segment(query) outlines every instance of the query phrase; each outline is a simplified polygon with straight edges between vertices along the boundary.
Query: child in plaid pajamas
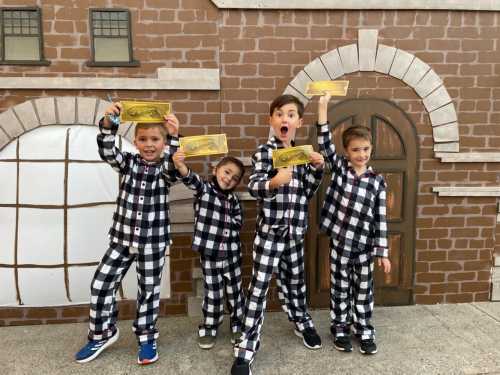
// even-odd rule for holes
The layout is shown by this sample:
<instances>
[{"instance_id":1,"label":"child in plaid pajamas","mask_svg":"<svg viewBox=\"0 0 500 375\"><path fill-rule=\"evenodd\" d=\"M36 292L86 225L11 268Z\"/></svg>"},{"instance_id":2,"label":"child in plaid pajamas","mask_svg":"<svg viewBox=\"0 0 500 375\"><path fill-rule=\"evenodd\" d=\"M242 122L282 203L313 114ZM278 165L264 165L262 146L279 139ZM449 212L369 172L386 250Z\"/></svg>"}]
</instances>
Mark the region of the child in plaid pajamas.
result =
<instances>
[{"instance_id":1,"label":"child in plaid pajamas","mask_svg":"<svg viewBox=\"0 0 500 375\"><path fill-rule=\"evenodd\" d=\"M211 181L205 181L197 174L188 168L184 162L185 156L184 151L180 150L173 155L173 161L186 186L195 191L194 209L195 213L195 222L192 249L200 253L200 261L204 279L204 297L202 305L203 321L199 328L199 335L198 344L203 349L210 349L215 345L218 326L222 323L224 310L223 299L225 288L230 316L230 322L232 335L231 340L234 344L241 334L242 317L244 301L241 284L241 245L239 235L242 224L242 212L240 202L237 196L233 191L242 179L244 172L244 167L241 161L236 158L229 156L224 157L213 170L213 177Z\"/></svg>"},{"instance_id":2,"label":"child in plaid pajamas","mask_svg":"<svg viewBox=\"0 0 500 375\"><path fill-rule=\"evenodd\" d=\"M383 177L368 166L372 149L371 134L368 128L354 125L343 132L342 137L345 156L337 155L327 120L327 112L330 95L320 97L318 108L318 144L332 173L330 184L326 192L326 196L321 212L320 228L330 236L331 295L330 306L331 332L334 337L334 345L337 350L349 352L353 350L350 338L350 324L353 323L354 334L360 341L360 352L364 354L376 354L377 348L374 339L375 331L370 322L373 310L373 276L374 256L386 274L390 272L391 264L388 258L386 212L386 184Z\"/></svg>"},{"instance_id":3,"label":"child in plaid pajamas","mask_svg":"<svg viewBox=\"0 0 500 375\"><path fill-rule=\"evenodd\" d=\"M259 146L253 157L253 171L249 183L249 193L257 199L260 209L257 219L257 226L253 254L253 274L245 306L243 334L240 343L235 346L235 359L231 371L232 375L251 374L250 365L259 346L268 289L273 272L277 274L278 295L289 320L294 323L295 334L302 338L304 345L310 349L320 349L321 340L314 327L313 321L307 310L304 274L304 236L307 230L308 202L319 186L323 173L324 158L316 151L311 154L309 164L277 169L273 168L272 155L273 150L293 146L296 130L302 125L304 108L302 103L293 95L281 95L271 103L269 122L274 134L267 143Z\"/></svg>"},{"instance_id":4,"label":"child in plaid pajamas","mask_svg":"<svg viewBox=\"0 0 500 375\"><path fill-rule=\"evenodd\" d=\"M138 283L137 309L133 327L139 345L138 364L150 364L158 359L156 343L159 333L155 326L159 309L161 276L166 254L171 243L170 232L168 195L170 184L176 180L176 173L171 156L178 146L178 134L179 122L173 114L165 116L165 123L145 124L136 124L134 143L140 154L121 152L115 145L115 138L119 124L119 114L122 109L121 103L117 102L106 109L105 116L99 123L100 134L96 137L101 158L120 174L121 183L112 225L109 232L110 244L94 275L91 285L90 312L88 336L88 343L75 355L77 362L84 363L92 360L118 339L116 293L125 274L135 259ZM166 144L168 152L164 154Z\"/></svg>"}]
</instances>

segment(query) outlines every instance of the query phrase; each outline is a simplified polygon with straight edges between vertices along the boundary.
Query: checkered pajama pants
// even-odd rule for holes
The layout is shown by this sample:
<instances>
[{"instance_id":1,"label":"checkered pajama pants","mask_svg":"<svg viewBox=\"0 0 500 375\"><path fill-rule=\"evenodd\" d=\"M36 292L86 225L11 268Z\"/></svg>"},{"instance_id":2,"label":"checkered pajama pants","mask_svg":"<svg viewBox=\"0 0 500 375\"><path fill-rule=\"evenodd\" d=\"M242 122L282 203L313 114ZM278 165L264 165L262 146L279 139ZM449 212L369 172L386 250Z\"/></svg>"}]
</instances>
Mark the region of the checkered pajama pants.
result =
<instances>
[{"instance_id":1,"label":"checkered pajama pants","mask_svg":"<svg viewBox=\"0 0 500 375\"><path fill-rule=\"evenodd\" d=\"M338 241L330 239L330 258L331 278L330 301L330 313L331 323L335 328L336 336L344 336L350 334L350 326L353 322L354 334L362 339L374 338L375 332L374 328L370 322L372 317L374 301L373 296L373 271L374 263L371 254L365 252L361 253L354 253L338 243Z\"/></svg>"},{"instance_id":2,"label":"checkered pajama pants","mask_svg":"<svg viewBox=\"0 0 500 375\"><path fill-rule=\"evenodd\" d=\"M157 339L159 334L155 326L159 311L161 279L162 271L165 260L166 249L140 249L137 254L130 254L130 248L112 243L98 266L91 284L90 312L88 337L92 340L100 340L112 336L116 330L116 323L118 312L116 300L116 294L123 278L134 260L136 260L136 266L138 285L136 312L136 317L133 323L133 328L139 343L150 342Z\"/></svg>"},{"instance_id":3,"label":"checkered pajama pants","mask_svg":"<svg viewBox=\"0 0 500 375\"><path fill-rule=\"evenodd\" d=\"M224 288L226 293L226 300L230 316L231 332L241 331L244 301L241 278L241 256L238 254L221 260L213 260L202 257L200 260L204 278L204 298L202 303L203 321L199 328L199 336L202 337L207 335L214 336L217 334L217 329L223 319L224 307L223 301L224 297Z\"/></svg>"},{"instance_id":4,"label":"checkered pajama pants","mask_svg":"<svg viewBox=\"0 0 500 375\"><path fill-rule=\"evenodd\" d=\"M304 277L304 255L303 240L299 241L286 237L274 237L270 235L264 237L262 234L257 234L254 242L253 261L253 274L244 310L244 323L242 340L235 348L235 357L241 358L250 361L257 351L260 338L260 334L264 319L264 311L266 307L266 298L272 274L277 272L278 296L282 304L283 310L287 313L289 321L293 321L299 332L314 326L311 317L307 311L306 296L306 287Z\"/></svg>"}]
</instances>

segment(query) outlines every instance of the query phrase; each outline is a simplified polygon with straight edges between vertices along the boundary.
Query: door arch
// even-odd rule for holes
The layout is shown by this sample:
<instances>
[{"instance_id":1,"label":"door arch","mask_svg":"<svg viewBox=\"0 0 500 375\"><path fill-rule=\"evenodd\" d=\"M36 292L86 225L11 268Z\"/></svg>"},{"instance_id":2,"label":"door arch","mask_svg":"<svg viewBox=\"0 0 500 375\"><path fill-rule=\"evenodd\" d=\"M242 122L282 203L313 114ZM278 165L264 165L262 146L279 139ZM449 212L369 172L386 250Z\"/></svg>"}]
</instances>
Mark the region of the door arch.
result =
<instances>
[{"instance_id":1,"label":"door arch","mask_svg":"<svg viewBox=\"0 0 500 375\"><path fill-rule=\"evenodd\" d=\"M340 134L347 128L357 123L371 128L374 148L370 164L375 170L383 175L387 183L387 210L389 254L393 266L390 275L385 275L375 266L375 303L381 305L407 305L413 303L414 255L417 188L418 156L418 141L414 125L404 111L390 101L380 99L362 98L343 101L329 108L328 117L338 153L343 153ZM307 241L308 251L307 265L308 269L308 283L311 305L317 307L328 307L330 287L329 241L326 235L317 231L320 211L330 179L330 174L326 173L320 188L311 204L310 221L310 228Z\"/></svg>"}]
</instances>

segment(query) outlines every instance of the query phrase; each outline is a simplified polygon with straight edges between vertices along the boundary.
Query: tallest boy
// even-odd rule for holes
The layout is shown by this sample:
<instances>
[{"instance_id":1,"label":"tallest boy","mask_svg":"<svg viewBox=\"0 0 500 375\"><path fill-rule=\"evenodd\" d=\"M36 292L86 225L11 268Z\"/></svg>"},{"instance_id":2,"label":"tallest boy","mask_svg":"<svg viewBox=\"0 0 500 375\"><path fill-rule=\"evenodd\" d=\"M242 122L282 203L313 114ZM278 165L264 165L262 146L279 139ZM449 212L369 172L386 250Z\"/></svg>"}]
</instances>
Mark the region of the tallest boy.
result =
<instances>
[{"instance_id":1,"label":"tallest boy","mask_svg":"<svg viewBox=\"0 0 500 375\"><path fill-rule=\"evenodd\" d=\"M304 237L307 229L308 201L318 188L322 178L324 161L322 155L316 152L310 153L310 164L278 169L273 169L272 154L273 150L294 146L295 131L302 126L304 106L297 98L291 95L281 95L271 103L269 123L274 134L267 143L259 146L252 159L253 171L249 183L250 194L257 199L259 209L253 255L253 274L244 311L244 323L242 340L235 348L235 360L231 371L232 375L251 374L250 365L259 346L261 328L263 323L266 298L272 274L277 272L278 295L284 310L295 327L295 334L303 339L304 345L310 349L320 349L321 340L316 331L306 304L306 289L304 277Z\"/></svg>"}]
</instances>

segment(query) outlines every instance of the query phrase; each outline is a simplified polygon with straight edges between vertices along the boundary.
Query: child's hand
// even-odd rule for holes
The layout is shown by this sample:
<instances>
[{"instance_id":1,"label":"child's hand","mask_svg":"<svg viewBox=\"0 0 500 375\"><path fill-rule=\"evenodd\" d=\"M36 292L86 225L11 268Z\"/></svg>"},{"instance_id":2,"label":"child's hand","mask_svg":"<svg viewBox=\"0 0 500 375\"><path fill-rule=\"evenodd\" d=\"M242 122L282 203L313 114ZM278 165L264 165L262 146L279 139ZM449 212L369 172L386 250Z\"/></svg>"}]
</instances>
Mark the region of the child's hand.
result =
<instances>
[{"instance_id":1,"label":"child's hand","mask_svg":"<svg viewBox=\"0 0 500 375\"><path fill-rule=\"evenodd\" d=\"M179 150L175 152L172 158L175 166L178 169L186 164L184 163L185 157L185 153L181 150Z\"/></svg>"},{"instance_id":2,"label":"child's hand","mask_svg":"<svg viewBox=\"0 0 500 375\"><path fill-rule=\"evenodd\" d=\"M179 126L179 121L175 115L173 114L169 114L164 116L165 121L164 125L167 131L170 136L178 136Z\"/></svg>"},{"instance_id":3,"label":"child's hand","mask_svg":"<svg viewBox=\"0 0 500 375\"><path fill-rule=\"evenodd\" d=\"M389 259L388 258L384 258L378 257L377 260L378 266L384 267L383 268L384 273L390 273L391 269L391 264Z\"/></svg>"},{"instance_id":4,"label":"child's hand","mask_svg":"<svg viewBox=\"0 0 500 375\"><path fill-rule=\"evenodd\" d=\"M108 116L110 115L114 115L118 116L121 112L123 108L121 103L119 102L114 102L105 110L105 114L103 122L104 127L109 128L110 128L112 124Z\"/></svg>"},{"instance_id":5,"label":"child's hand","mask_svg":"<svg viewBox=\"0 0 500 375\"><path fill-rule=\"evenodd\" d=\"M173 154L172 158L175 168L179 171L180 175L184 177L188 175L189 171L184 161L185 159L185 154L182 150L178 150Z\"/></svg>"},{"instance_id":6,"label":"child's hand","mask_svg":"<svg viewBox=\"0 0 500 375\"><path fill-rule=\"evenodd\" d=\"M328 110L328 104L330 100L331 96L330 92L325 94L319 98L318 107L318 124L325 124L328 120L327 112Z\"/></svg>"},{"instance_id":7,"label":"child's hand","mask_svg":"<svg viewBox=\"0 0 500 375\"><path fill-rule=\"evenodd\" d=\"M292 177L292 172L293 172L292 168L288 167L284 167L286 168L282 168L278 169L278 173L270 180L270 188L273 189L277 188L282 185L287 184L291 181Z\"/></svg>"},{"instance_id":8,"label":"child's hand","mask_svg":"<svg viewBox=\"0 0 500 375\"><path fill-rule=\"evenodd\" d=\"M314 167L318 169L322 169L324 165L324 159L322 155L320 153L316 152L312 152L309 157L310 162Z\"/></svg>"}]
</instances>

